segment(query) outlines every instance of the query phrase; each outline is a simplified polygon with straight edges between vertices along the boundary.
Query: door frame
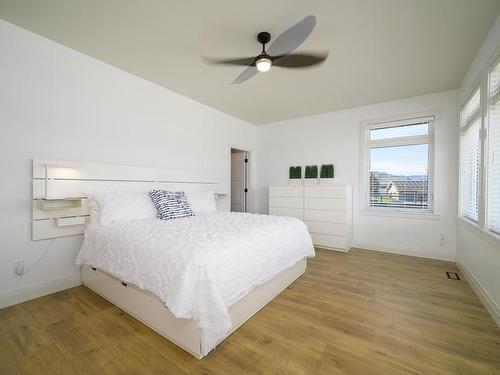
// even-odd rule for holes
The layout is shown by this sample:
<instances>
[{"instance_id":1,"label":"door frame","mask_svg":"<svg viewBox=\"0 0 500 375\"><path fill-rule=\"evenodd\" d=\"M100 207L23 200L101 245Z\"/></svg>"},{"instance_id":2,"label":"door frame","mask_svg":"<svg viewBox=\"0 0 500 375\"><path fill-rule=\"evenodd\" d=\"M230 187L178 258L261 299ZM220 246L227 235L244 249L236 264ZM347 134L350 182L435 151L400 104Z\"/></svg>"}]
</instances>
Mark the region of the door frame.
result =
<instances>
[{"instance_id":1,"label":"door frame","mask_svg":"<svg viewBox=\"0 0 500 375\"><path fill-rule=\"evenodd\" d=\"M246 197L246 213L251 212L253 207L253 200L252 187L253 175L252 171L253 167L253 152L252 148L244 147L233 144L229 144L227 152L228 162L228 211L231 212L231 160L231 150L234 149L241 151L248 153L247 154L248 163L246 173L246 184L248 191Z\"/></svg>"}]
</instances>

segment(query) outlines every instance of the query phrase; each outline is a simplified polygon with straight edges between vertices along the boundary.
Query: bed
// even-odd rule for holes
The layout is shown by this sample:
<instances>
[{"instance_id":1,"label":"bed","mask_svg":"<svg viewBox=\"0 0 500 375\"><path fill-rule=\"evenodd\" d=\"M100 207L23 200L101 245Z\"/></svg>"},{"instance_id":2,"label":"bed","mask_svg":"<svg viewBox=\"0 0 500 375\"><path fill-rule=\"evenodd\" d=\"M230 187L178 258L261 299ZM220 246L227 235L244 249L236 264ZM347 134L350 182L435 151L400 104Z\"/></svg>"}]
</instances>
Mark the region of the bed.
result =
<instances>
[{"instance_id":1,"label":"bed","mask_svg":"<svg viewBox=\"0 0 500 375\"><path fill-rule=\"evenodd\" d=\"M236 329L305 272L307 257L315 256L311 238L303 222L297 219L286 217L214 211L202 213L195 216L171 220L148 219L119 222L104 226L94 222L87 226L81 250L75 262L82 266L82 278L85 285L199 359L204 357Z\"/></svg>"}]
</instances>

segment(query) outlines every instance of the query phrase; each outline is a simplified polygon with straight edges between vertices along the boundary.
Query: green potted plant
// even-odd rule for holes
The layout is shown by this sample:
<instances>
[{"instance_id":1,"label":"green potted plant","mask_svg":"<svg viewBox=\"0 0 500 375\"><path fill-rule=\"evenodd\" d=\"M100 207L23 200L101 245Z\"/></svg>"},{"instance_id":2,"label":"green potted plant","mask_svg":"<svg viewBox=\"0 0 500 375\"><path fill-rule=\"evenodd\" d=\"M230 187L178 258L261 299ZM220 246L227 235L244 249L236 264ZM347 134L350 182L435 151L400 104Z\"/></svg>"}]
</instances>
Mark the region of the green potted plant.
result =
<instances>
[{"instance_id":1,"label":"green potted plant","mask_svg":"<svg viewBox=\"0 0 500 375\"><path fill-rule=\"evenodd\" d=\"M318 166L316 165L309 165L305 167L305 173L304 184L309 185L313 185L318 183Z\"/></svg>"},{"instance_id":2,"label":"green potted plant","mask_svg":"<svg viewBox=\"0 0 500 375\"><path fill-rule=\"evenodd\" d=\"M320 184L332 184L334 180L334 168L333 164L324 164L321 166L320 179Z\"/></svg>"},{"instance_id":3,"label":"green potted plant","mask_svg":"<svg viewBox=\"0 0 500 375\"><path fill-rule=\"evenodd\" d=\"M289 184L292 185L298 185L302 184L302 167L300 166L291 166L289 169Z\"/></svg>"}]
</instances>

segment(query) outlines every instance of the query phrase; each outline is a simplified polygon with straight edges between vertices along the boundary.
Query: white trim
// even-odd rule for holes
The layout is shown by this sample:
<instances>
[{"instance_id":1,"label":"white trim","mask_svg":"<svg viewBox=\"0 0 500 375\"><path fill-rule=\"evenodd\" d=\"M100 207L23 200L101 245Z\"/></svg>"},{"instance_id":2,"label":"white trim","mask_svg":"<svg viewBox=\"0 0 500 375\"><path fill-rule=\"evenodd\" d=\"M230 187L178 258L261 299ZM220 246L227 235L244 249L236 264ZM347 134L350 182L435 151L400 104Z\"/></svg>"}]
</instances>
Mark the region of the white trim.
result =
<instances>
[{"instance_id":1,"label":"white trim","mask_svg":"<svg viewBox=\"0 0 500 375\"><path fill-rule=\"evenodd\" d=\"M422 220L431 220L438 221L441 219L441 215L437 213L433 213L427 210L422 209L417 212L412 212L407 209L398 209L393 208L392 210L389 208L382 210L375 208L367 208L363 209L359 209L359 215L385 217L404 218Z\"/></svg>"},{"instance_id":2,"label":"white trim","mask_svg":"<svg viewBox=\"0 0 500 375\"><path fill-rule=\"evenodd\" d=\"M365 249L375 251L416 257L453 262L455 259L455 254L452 252L440 252L433 250L426 249L422 249L406 246L399 246L396 248L382 244L380 244L356 242L357 243L353 243L352 247L355 248Z\"/></svg>"},{"instance_id":3,"label":"white trim","mask_svg":"<svg viewBox=\"0 0 500 375\"><path fill-rule=\"evenodd\" d=\"M82 273L78 272L71 275L62 277L39 283L28 286L7 291L0 294L0 308L2 308L20 303L70 288L82 285L81 274Z\"/></svg>"},{"instance_id":4,"label":"white trim","mask_svg":"<svg viewBox=\"0 0 500 375\"><path fill-rule=\"evenodd\" d=\"M362 125L376 127L374 128L384 127L380 125L387 125L387 127L391 127L396 126L417 124L422 122L426 122L435 121L435 116L437 111L429 111L425 112L420 112L411 114L403 115L397 115L380 118L372 120L366 120L362 121Z\"/></svg>"},{"instance_id":5,"label":"white trim","mask_svg":"<svg viewBox=\"0 0 500 375\"><path fill-rule=\"evenodd\" d=\"M489 294L472 272L464 263L458 261L455 263L465 277L476 294L491 316L497 325L500 327L500 308L494 300Z\"/></svg>"}]
</instances>

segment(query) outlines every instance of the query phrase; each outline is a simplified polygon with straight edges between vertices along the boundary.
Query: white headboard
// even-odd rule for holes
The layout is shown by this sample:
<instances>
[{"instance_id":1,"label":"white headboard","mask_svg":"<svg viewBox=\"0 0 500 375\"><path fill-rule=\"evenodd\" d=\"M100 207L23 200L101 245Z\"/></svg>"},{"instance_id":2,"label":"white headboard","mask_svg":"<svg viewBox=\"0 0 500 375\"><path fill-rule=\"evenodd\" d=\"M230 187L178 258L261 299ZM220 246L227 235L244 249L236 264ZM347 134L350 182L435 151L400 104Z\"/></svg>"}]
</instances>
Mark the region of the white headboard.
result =
<instances>
[{"instance_id":1,"label":"white headboard","mask_svg":"<svg viewBox=\"0 0 500 375\"><path fill-rule=\"evenodd\" d=\"M145 191L155 189L186 191L214 190L219 197L226 198L226 189L206 172L176 169L165 169L89 163L72 162L53 160L33 159L32 198L32 239L36 240L73 235L82 234L89 221L89 212L87 194L106 191Z\"/></svg>"}]
</instances>

